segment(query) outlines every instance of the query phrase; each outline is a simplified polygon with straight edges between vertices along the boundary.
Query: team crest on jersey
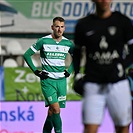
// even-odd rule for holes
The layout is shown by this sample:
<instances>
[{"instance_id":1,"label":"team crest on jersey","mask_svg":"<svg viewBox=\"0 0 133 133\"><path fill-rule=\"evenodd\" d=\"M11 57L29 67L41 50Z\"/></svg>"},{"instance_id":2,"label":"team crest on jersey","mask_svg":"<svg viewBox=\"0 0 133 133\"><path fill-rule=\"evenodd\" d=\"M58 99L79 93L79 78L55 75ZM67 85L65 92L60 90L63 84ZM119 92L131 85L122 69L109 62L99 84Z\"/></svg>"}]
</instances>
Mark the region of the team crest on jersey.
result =
<instances>
[{"instance_id":1,"label":"team crest on jersey","mask_svg":"<svg viewBox=\"0 0 133 133\"><path fill-rule=\"evenodd\" d=\"M111 36L112 34L112 36L116 34L116 27L114 26L110 26L108 29L108 30L110 34Z\"/></svg>"}]
</instances>

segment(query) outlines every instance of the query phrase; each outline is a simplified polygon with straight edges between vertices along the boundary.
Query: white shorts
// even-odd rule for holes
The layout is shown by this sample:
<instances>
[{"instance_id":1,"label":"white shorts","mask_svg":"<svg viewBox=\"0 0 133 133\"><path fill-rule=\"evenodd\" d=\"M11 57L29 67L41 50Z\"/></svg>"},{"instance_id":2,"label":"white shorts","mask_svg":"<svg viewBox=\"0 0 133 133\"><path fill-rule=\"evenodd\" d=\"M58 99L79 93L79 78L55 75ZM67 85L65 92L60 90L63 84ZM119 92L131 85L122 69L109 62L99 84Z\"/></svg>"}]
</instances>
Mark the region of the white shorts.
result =
<instances>
[{"instance_id":1,"label":"white shorts","mask_svg":"<svg viewBox=\"0 0 133 133\"><path fill-rule=\"evenodd\" d=\"M132 111L131 94L130 90L129 81L127 80L123 80L116 83L103 84L99 84L87 82L84 86L84 96L82 100L83 102L82 106L83 116L83 123L86 124L95 124L100 125L102 122L104 114L105 108L107 107L110 114L113 120L115 125L120 126L125 126L129 124L132 120Z\"/></svg>"}]
</instances>

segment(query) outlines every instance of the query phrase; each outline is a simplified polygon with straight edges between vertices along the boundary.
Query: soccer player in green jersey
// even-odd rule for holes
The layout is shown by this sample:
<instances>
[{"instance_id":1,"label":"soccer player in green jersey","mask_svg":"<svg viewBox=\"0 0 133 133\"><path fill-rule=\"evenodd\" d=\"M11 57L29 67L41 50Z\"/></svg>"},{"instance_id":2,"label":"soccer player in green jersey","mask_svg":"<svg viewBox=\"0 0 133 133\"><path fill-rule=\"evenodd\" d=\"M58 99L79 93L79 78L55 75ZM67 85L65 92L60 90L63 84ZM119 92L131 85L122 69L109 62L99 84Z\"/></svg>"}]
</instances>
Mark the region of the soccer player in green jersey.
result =
<instances>
[{"instance_id":1,"label":"soccer player in green jersey","mask_svg":"<svg viewBox=\"0 0 133 133\"><path fill-rule=\"evenodd\" d=\"M65 60L68 53L73 54L74 44L68 39L63 36L63 34L65 30L65 20L61 17L56 17L53 19L53 23L51 27L52 31L53 31L52 34L46 36L38 39L36 43L31 46L24 54L24 58L31 70L33 71L36 76L40 77L40 80L42 92L45 98L45 107L49 107L47 117L44 124L43 129L43 133L51 133L52 129L53 127L55 132L56 133L62 133L62 122L60 114L60 108L65 108L66 100L66 78L70 76L70 75L73 70L73 66L72 61L67 69L65 66ZM42 65L42 70L38 70L32 61L31 56L37 52L38 51L40 51L40 57Z\"/></svg>"}]
</instances>

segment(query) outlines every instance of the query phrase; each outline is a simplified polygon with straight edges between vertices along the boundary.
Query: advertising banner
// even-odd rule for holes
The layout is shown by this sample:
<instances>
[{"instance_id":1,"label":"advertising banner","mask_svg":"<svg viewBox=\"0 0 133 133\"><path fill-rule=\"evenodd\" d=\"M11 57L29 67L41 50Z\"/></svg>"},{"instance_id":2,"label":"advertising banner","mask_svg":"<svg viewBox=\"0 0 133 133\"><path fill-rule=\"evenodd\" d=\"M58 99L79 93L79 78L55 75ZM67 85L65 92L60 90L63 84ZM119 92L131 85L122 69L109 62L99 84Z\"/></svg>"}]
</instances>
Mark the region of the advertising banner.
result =
<instances>
[{"instance_id":1,"label":"advertising banner","mask_svg":"<svg viewBox=\"0 0 133 133\"><path fill-rule=\"evenodd\" d=\"M47 115L47 108L44 108L44 103L42 102L4 102L0 103L0 133L41 133L44 121ZM63 133L79 133L83 132L83 128L81 116L82 116L81 111L81 102L79 101L77 102L67 102L67 105L65 109L61 109L61 113L63 126ZM99 133L113 133L114 131L112 121L110 118L108 111L106 109L105 114L105 116L102 125L100 126ZM132 133L131 127L130 129L130 133ZM51 132L54 133L54 132L55 131Z\"/></svg>"},{"instance_id":2,"label":"advertising banner","mask_svg":"<svg viewBox=\"0 0 133 133\"><path fill-rule=\"evenodd\" d=\"M36 101L43 100L43 98L41 94L41 91L39 82L40 82L39 78L36 77L38 76L35 76L31 70L27 68L19 67L21 68L4 68L5 80L5 100L8 101L33 101L31 100Z\"/></svg>"},{"instance_id":3,"label":"advertising banner","mask_svg":"<svg viewBox=\"0 0 133 133\"><path fill-rule=\"evenodd\" d=\"M42 94L40 83L40 79L36 76L34 74L28 67L17 67L11 68L5 67L4 70L5 79L4 77L5 89L5 101L44 101L44 98ZM75 93L72 88L73 82L73 75L72 75L68 78L67 79L67 100L77 100L81 99L81 97L75 94Z\"/></svg>"},{"instance_id":4,"label":"advertising banner","mask_svg":"<svg viewBox=\"0 0 133 133\"><path fill-rule=\"evenodd\" d=\"M19 1L21 0L1 0L0 5L1 21L1 25L0 25L2 33L3 32L40 32L38 33L44 32L46 33L51 31L50 25L52 24L52 19L56 16L62 16L66 21L66 31L64 32L70 33L74 32L74 28L76 23L78 19L85 16L90 13L94 11L94 4L90 1L92 0L81 0L83 1L75 0L28 0L30 1L25 0ZM114 0L112 5L112 9L115 10L119 11L126 15L133 21L133 1L131 0Z\"/></svg>"},{"instance_id":5,"label":"advertising banner","mask_svg":"<svg viewBox=\"0 0 133 133\"><path fill-rule=\"evenodd\" d=\"M0 101L3 101L4 99L4 88L5 90L4 85L4 68L2 67L0 67Z\"/></svg>"},{"instance_id":6,"label":"advertising banner","mask_svg":"<svg viewBox=\"0 0 133 133\"><path fill-rule=\"evenodd\" d=\"M43 97L40 84L40 79L36 76L33 73L29 68L25 67L5 68L1 67L0 68L1 81L0 96L0 101L4 100L7 101L44 101L44 97ZM74 92L73 87L73 74L70 74L72 75L68 78L67 79L67 100L79 100L82 98ZM131 78L129 76L129 80L131 84L131 89L133 93L133 82ZM10 77L9 75L10 73Z\"/></svg>"}]
</instances>

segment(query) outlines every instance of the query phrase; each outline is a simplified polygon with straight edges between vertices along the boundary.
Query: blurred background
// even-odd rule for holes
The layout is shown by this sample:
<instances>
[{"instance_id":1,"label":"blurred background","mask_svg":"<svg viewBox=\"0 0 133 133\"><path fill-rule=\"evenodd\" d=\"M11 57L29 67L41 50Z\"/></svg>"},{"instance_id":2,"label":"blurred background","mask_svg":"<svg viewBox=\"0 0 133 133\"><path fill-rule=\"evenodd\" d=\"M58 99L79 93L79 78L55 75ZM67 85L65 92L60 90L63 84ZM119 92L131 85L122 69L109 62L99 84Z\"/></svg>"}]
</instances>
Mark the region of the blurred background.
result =
<instances>
[{"instance_id":1,"label":"blurred background","mask_svg":"<svg viewBox=\"0 0 133 133\"><path fill-rule=\"evenodd\" d=\"M81 0L83 1L75 0L20 0L0 0L0 133L41 133L42 123L46 116L47 108L44 108L44 98L42 95L39 82L39 78L36 77L28 67L26 63L24 62L23 57L24 52L39 38L51 33L52 19L57 16L62 16L66 21L66 30L64 36L68 38L73 42L74 34L73 36L75 25L78 19L87 15L95 10L93 3L89 0ZM67 80L68 87L67 88L67 108L62 110L63 120L63 129L64 133L82 133L81 108L81 97L73 91L73 73ZM112 4L112 10L116 10L125 14L130 18L133 24L133 0L114 0ZM106 116L102 127L101 125L100 133L113 133L113 128L112 123L108 115L108 111L106 111ZM39 53L33 56L33 62L39 69L40 63ZM71 61L69 54L66 60L66 66L68 66ZM81 63L81 67L84 67L85 62L85 58L83 53L83 58ZM108 127L104 125L108 123Z\"/></svg>"}]
</instances>

